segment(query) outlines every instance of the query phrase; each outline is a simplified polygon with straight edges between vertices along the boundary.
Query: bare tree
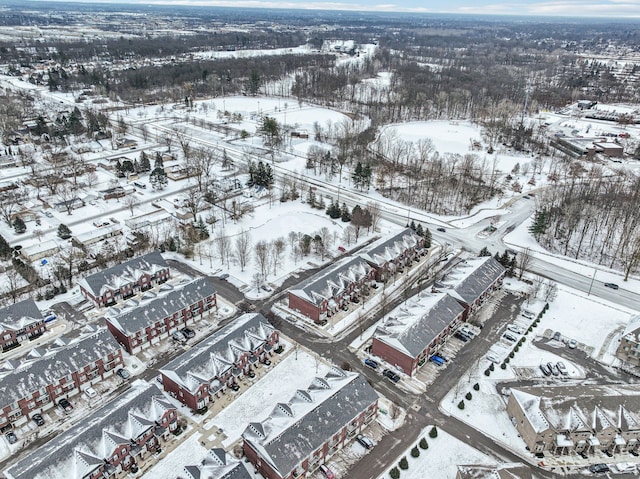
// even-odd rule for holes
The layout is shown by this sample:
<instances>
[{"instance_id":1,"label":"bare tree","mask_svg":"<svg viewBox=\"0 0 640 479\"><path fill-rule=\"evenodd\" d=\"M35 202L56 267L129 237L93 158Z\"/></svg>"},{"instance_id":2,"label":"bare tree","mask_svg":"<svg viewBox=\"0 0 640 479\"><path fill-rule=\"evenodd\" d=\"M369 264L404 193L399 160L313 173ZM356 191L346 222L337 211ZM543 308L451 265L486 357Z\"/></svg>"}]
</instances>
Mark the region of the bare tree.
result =
<instances>
[{"instance_id":1,"label":"bare tree","mask_svg":"<svg viewBox=\"0 0 640 479\"><path fill-rule=\"evenodd\" d=\"M71 184L64 182L59 187L57 190L56 196L59 201L63 206L69 215L71 215L73 210L76 205L77 196L77 192Z\"/></svg>"},{"instance_id":2,"label":"bare tree","mask_svg":"<svg viewBox=\"0 0 640 479\"><path fill-rule=\"evenodd\" d=\"M545 283L544 288L544 298L545 302L552 302L556 299L558 290L557 284L553 281L549 280Z\"/></svg>"},{"instance_id":3,"label":"bare tree","mask_svg":"<svg viewBox=\"0 0 640 479\"><path fill-rule=\"evenodd\" d=\"M19 296L19 292L24 282L24 280L17 270L13 267L6 268L5 275L6 281L3 289L11 298L13 303L15 304Z\"/></svg>"},{"instance_id":4,"label":"bare tree","mask_svg":"<svg viewBox=\"0 0 640 479\"><path fill-rule=\"evenodd\" d=\"M349 246L354 242L356 231L355 233L355 228L351 225L349 225L343 229L342 240L344 241L347 246Z\"/></svg>"},{"instance_id":5,"label":"bare tree","mask_svg":"<svg viewBox=\"0 0 640 479\"><path fill-rule=\"evenodd\" d=\"M530 248L525 248L524 250L518 253L516 263L516 267L518 271L518 278L521 279L524 273L528 268L532 260L532 256Z\"/></svg>"},{"instance_id":6,"label":"bare tree","mask_svg":"<svg viewBox=\"0 0 640 479\"><path fill-rule=\"evenodd\" d=\"M203 202L203 194L199 189L195 188L189 188L185 193L186 199L185 206L193 216L193 222L197 221L197 213L201 210Z\"/></svg>"},{"instance_id":7,"label":"bare tree","mask_svg":"<svg viewBox=\"0 0 640 479\"><path fill-rule=\"evenodd\" d=\"M322 227L319 231L318 235L320 238L325 250L327 250L331 248L332 242L332 235L328 227Z\"/></svg>"},{"instance_id":8,"label":"bare tree","mask_svg":"<svg viewBox=\"0 0 640 479\"><path fill-rule=\"evenodd\" d=\"M254 245L255 260L263 279L266 279L266 275L268 270L269 262L269 252L270 248L268 243L264 240L260 240Z\"/></svg>"},{"instance_id":9,"label":"bare tree","mask_svg":"<svg viewBox=\"0 0 640 479\"><path fill-rule=\"evenodd\" d=\"M286 246L286 239L283 237L279 237L272 242L271 251L271 263L273 267L273 275L277 274L278 267L281 263L283 254L285 250Z\"/></svg>"},{"instance_id":10,"label":"bare tree","mask_svg":"<svg viewBox=\"0 0 640 479\"><path fill-rule=\"evenodd\" d=\"M381 216L382 212L380 204L376 202L367 202L367 210L369 211L371 222L371 228L375 231L378 226Z\"/></svg>"},{"instance_id":11,"label":"bare tree","mask_svg":"<svg viewBox=\"0 0 640 479\"><path fill-rule=\"evenodd\" d=\"M235 250L239 263L241 267L241 271L243 271L247 264L249 259L251 243L250 233L244 229L236 239L235 244Z\"/></svg>"},{"instance_id":12,"label":"bare tree","mask_svg":"<svg viewBox=\"0 0 640 479\"><path fill-rule=\"evenodd\" d=\"M217 252L220 258L221 263L224 264L226 258L228 264L228 259L230 251L231 246L229 237L225 236L223 230L219 230L214 239L215 244Z\"/></svg>"},{"instance_id":13,"label":"bare tree","mask_svg":"<svg viewBox=\"0 0 640 479\"><path fill-rule=\"evenodd\" d=\"M85 182L88 189L90 190L94 188L97 185L99 178L96 172L92 170L89 170L85 175Z\"/></svg>"},{"instance_id":14,"label":"bare tree","mask_svg":"<svg viewBox=\"0 0 640 479\"><path fill-rule=\"evenodd\" d=\"M136 197L132 195L128 195L125 199L124 202L126 206L130 209L131 215L132 217L134 214L134 207L138 205L138 201Z\"/></svg>"},{"instance_id":15,"label":"bare tree","mask_svg":"<svg viewBox=\"0 0 640 479\"><path fill-rule=\"evenodd\" d=\"M14 214L18 212L21 204L26 195L23 189L18 188L7 191L0 195L0 215L7 225L12 226L13 218Z\"/></svg>"}]
</instances>

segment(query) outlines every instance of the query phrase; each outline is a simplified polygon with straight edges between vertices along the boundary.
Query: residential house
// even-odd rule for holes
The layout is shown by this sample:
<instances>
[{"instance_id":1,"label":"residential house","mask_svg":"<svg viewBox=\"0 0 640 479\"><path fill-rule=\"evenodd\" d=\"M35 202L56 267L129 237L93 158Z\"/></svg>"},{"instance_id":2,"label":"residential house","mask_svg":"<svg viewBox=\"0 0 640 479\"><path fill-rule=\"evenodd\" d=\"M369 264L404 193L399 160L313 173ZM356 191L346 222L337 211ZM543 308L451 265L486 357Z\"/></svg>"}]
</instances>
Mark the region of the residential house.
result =
<instances>
[{"instance_id":1,"label":"residential house","mask_svg":"<svg viewBox=\"0 0 640 479\"><path fill-rule=\"evenodd\" d=\"M549 452L558 456L573 453L591 454L601 452L616 453L633 451L640 452L640 391L636 387L619 385L579 385L581 386L528 387L512 388L507 404L507 412L510 416L514 425L530 451L537 453Z\"/></svg>"},{"instance_id":2,"label":"residential house","mask_svg":"<svg viewBox=\"0 0 640 479\"><path fill-rule=\"evenodd\" d=\"M493 466L481 465L458 465L457 470L456 479L533 479L531 468L527 465L520 463L504 463Z\"/></svg>"},{"instance_id":3,"label":"residential house","mask_svg":"<svg viewBox=\"0 0 640 479\"><path fill-rule=\"evenodd\" d=\"M99 307L114 305L117 301L129 298L138 292L148 290L154 285L166 282L170 275L169 267L159 252L152 252L140 257L135 258L84 278L79 281L79 287L82 294Z\"/></svg>"},{"instance_id":4,"label":"residential house","mask_svg":"<svg viewBox=\"0 0 640 479\"><path fill-rule=\"evenodd\" d=\"M20 254L28 261L33 262L44 258L51 257L57 253L61 249L56 242L52 240L40 242L25 247L20 250Z\"/></svg>"},{"instance_id":5,"label":"residential house","mask_svg":"<svg viewBox=\"0 0 640 479\"><path fill-rule=\"evenodd\" d=\"M366 260L375 270L375 279L378 281L385 281L392 275L398 272L402 272L403 268L411 264L424 250L424 238L418 235L410 228L405 229L388 237L382 238L376 241L361 251L358 255Z\"/></svg>"},{"instance_id":6,"label":"residential house","mask_svg":"<svg viewBox=\"0 0 640 479\"><path fill-rule=\"evenodd\" d=\"M491 256L466 259L458 264L441 282L436 283L435 290L445 290L462 304L465 308L464 321L487 300L502 284L502 280L506 274L506 269Z\"/></svg>"},{"instance_id":7,"label":"residential house","mask_svg":"<svg viewBox=\"0 0 640 479\"><path fill-rule=\"evenodd\" d=\"M212 448L199 465L190 465L186 466L181 476L185 479L253 479L255 476L250 473L245 463L234 458L228 454L221 448Z\"/></svg>"},{"instance_id":8,"label":"residential house","mask_svg":"<svg viewBox=\"0 0 640 479\"><path fill-rule=\"evenodd\" d=\"M43 316L33 299L28 299L0 309L0 328L3 330L0 338L0 346L3 352L17 347L24 342L33 340L41 336L47 329Z\"/></svg>"},{"instance_id":9,"label":"residential house","mask_svg":"<svg viewBox=\"0 0 640 479\"><path fill-rule=\"evenodd\" d=\"M619 344L615 354L618 358L630 366L640 367L640 315L632 315L623 333Z\"/></svg>"},{"instance_id":10,"label":"residential house","mask_svg":"<svg viewBox=\"0 0 640 479\"><path fill-rule=\"evenodd\" d=\"M131 354L136 354L144 349L154 345L167 338L176 331L194 323L196 319L216 307L216 292L213 286L207 278L199 278L177 289L167 284L163 285L159 291L146 291L138 301L130 300L135 306L120 314L119 308L111 308L110 312L114 310L116 315L107 315L106 320L108 329L127 352Z\"/></svg>"},{"instance_id":11,"label":"residential house","mask_svg":"<svg viewBox=\"0 0 640 479\"><path fill-rule=\"evenodd\" d=\"M365 260L359 257L354 257L340 261L316 274L299 284L296 288L289 290L289 308L298 311L316 322L320 322L338 312L347 302L360 297L362 288L367 288L374 281L375 271Z\"/></svg>"},{"instance_id":12,"label":"residential house","mask_svg":"<svg viewBox=\"0 0 640 479\"><path fill-rule=\"evenodd\" d=\"M383 359L411 377L417 370L430 356L438 351L446 340L463 320L465 308L461 305L451 296L445 293L429 294L423 292L404 303L381 321L374 334L372 344L372 354Z\"/></svg>"},{"instance_id":13,"label":"residential house","mask_svg":"<svg viewBox=\"0 0 640 479\"><path fill-rule=\"evenodd\" d=\"M122 349L106 329L102 329L88 336L69 343L59 339L57 346L40 354L36 358L17 364L10 362L5 363L5 368L10 367L0 379L0 429L12 423L16 425L25 423L32 413L44 411L55 406L59 398L72 396L84 390L93 384L110 376L123 365Z\"/></svg>"},{"instance_id":14,"label":"residential house","mask_svg":"<svg viewBox=\"0 0 640 479\"><path fill-rule=\"evenodd\" d=\"M79 244L83 246L88 246L109 238L123 234L122 233L122 226L118 224L111 225L94 229L73 235L74 240Z\"/></svg>"},{"instance_id":15,"label":"residential house","mask_svg":"<svg viewBox=\"0 0 640 479\"><path fill-rule=\"evenodd\" d=\"M129 390L111 402L94 411L88 411L81 422L51 439L30 454L6 469L4 473L7 479L44 479L63 478L86 479L118 479L139 471L152 454L160 450L162 446L170 437L170 433L178 428L178 414L175 406L165 398L156 385L143 382L135 382Z\"/></svg>"},{"instance_id":16,"label":"residential house","mask_svg":"<svg viewBox=\"0 0 640 479\"><path fill-rule=\"evenodd\" d=\"M169 363L160 370L164 389L193 410L201 410L224 394L227 388L252 369L258 366L259 362L272 352L273 348L279 341L279 333L261 314L247 313L236 319Z\"/></svg>"},{"instance_id":17,"label":"residential house","mask_svg":"<svg viewBox=\"0 0 640 479\"><path fill-rule=\"evenodd\" d=\"M77 209L86 206L83 200L77 197L68 200L60 202L54 204L55 209L59 212L67 212L71 210Z\"/></svg>"},{"instance_id":18,"label":"residential house","mask_svg":"<svg viewBox=\"0 0 640 479\"><path fill-rule=\"evenodd\" d=\"M316 377L306 390L298 390L288 402L277 404L267 419L261 422L251 422L243 433L243 448L246 457L265 479L291 479L299 477L307 477L367 426L377 418L378 395L363 376L334 367L323 378Z\"/></svg>"}]
</instances>

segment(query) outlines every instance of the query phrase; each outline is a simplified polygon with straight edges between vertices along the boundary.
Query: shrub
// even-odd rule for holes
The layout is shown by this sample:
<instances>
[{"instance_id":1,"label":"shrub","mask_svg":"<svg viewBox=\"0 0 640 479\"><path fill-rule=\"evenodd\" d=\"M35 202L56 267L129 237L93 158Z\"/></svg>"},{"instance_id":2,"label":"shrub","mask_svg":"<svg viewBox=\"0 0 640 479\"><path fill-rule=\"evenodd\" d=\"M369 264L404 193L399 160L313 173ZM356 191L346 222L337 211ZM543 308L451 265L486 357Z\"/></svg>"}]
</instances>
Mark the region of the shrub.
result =
<instances>
[{"instance_id":1,"label":"shrub","mask_svg":"<svg viewBox=\"0 0 640 479\"><path fill-rule=\"evenodd\" d=\"M399 479L400 475L400 472L397 467L393 467L395 468L391 469L390 474L391 479Z\"/></svg>"},{"instance_id":2,"label":"shrub","mask_svg":"<svg viewBox=\"0 0 640 479\"><path fill-rule=\"evenodd\" d=\"M505 370L507 366L508 365L504 362L503 362L500 367L501 369Z\"/></svg>"},{"instance_id":3,"label":"shrub","mask_svg":"<svg viewBox=\"0 0 640 479\"><path fill-rule=\"evenodd\" d=\"M490 376L491 372L490 369L486 369L484 372L485 376Z\"/></svg>"},{"instance_id":4,"label":"shrub","mask_svg":"<svg viewBox=\"0 0 640 479\"><path fill-rule=\"evenodd\" d=\"M399 462L398 466L399 464L400 469L405 470L407 470L409 466L408 462L406 457L403 457Z\"/></svg>"},{"instance_id":5,"label":"shrub","mask_svg":"<svg viewBox=\"0 0 640 479\"><path fill-rule=\"evenodd\" d=\"M438 436L438 432L436 426L433 426L430 431L429 434L430 437L432 438L436 438Z\"/></svg>"},{"instance_id":6,"label":"shrub","mask_svg":"<svg viewBox=\"0 0 640 479\"><path fill-rule=\"evenodd\" d=\"M419 445L419 447L424 450L428 449L428 444L425 438L424 437L420 440Z\"/></svg>"},{"instance_id":7,"label":"shrub","mask_svg":"<svg viewBox=\"0 0 640 479\"><path fill-rule=\"evenodd\" d=\"M509 353L509 358L514 358L515 353L513 351Z\"/></svg>"},{"instance_id":8,"label":"shrub","mask_svg":"<svg viewBox=\"0 0 640 479\"><path fill-rule=\"evenodd\" d=\"M533 325L529 327L527 331L528 332L534 331L533 330Z\"/></svg>"},{"instance_id":9,"label":"shrub","mask_svg":"<svg viewBox=\"0 0 640 479\"><path fill-rule=\"evenodd\" d=\"M489 367L489 369L490 371L494 371L495 368L493 363L491 363Z\"/></svg>"},{"instance_id":10,"label":"shrub","mask_svg":"<svg viewBox=\"0 0 640 479\"><path fill-rule=\"evenodd\" d=\"M472 394L473 393L469 392L465 395L465 397L467 400L471 400L472 398Z\"/></svg>"},{"instance_id":11,"label":"shrub","mask_svg":"<svg viewBox=\"0 0 640 479\"><path fill-rule=\"evenodd\" d=\"M416 446L412 448L411 452L411 456L415 458L419 457L420 455L420 451L417 446Z\"/></svg>"},{"instance_id":12,"label":"shrub","mask_svg":"<svg viewBox=\"0 0 640 479\"><path fill-rule=\"evenodd\" d=\"M518 345L516 345L513 351L516 352L518 352L520 348Z\"/></svg>"},{"instance_id":13,"label":"shrub","mask_svg":"<svg viewBox=\"0 0 640 479\"><path fill-rule=\"evenodd\" d=\"M505 357L504 363L507 364L510 362L510 358L508 356L506 359Z\"/></svg>"},{"instance_id":14,"label":"shrub","mask_svg":"<svg viewBox=\"0 0 640 479\"><path fill-rule=\"evenodd\" d=\"M478 383L475 383L473 387L473 388L475 391L479 391L480 387Z\"/></svg>"},{"instance_id":15,"label":"shrub","mask_svg":"<svg viewBox=\"0 0 640 479\"><path fill-rule=\"evenodd\" d=\"M458 403L458 407L461 411L462 410L465 408L464 400L462 400Z\"/></svg>"}]
</instances>

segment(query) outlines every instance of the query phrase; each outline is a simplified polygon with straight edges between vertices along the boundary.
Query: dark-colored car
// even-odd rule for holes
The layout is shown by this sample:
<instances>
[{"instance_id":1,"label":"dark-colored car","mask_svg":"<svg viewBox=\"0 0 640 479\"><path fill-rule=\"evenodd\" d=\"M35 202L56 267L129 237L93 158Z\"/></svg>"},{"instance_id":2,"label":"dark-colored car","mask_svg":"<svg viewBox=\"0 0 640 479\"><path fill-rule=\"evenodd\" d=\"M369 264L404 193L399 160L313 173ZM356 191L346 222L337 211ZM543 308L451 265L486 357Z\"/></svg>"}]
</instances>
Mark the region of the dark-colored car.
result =
<instances>
[{"instance_id":1,"label":"dark-colored car","mask_svg":"<svg viewBox=\"0 0 640 479\"><path fill-rule=\"evenodd\" d=\"M271 365L271 361L267 358L266 357L260 360L260 362L266 366L270 366Z\"/></svg>"},{"instance_id":2,"label":"dark-colored car","mask_svg":"<svg viewBox=\"0 0 640 479\"><path fill-rule=\"evenodd\" d=\"M192 330L192 329L184 327L181 331L187 339L191 339L191 338L195 337L195 331Z\"/></svg>"},{"instance_id":3,"label":"dark-colored car","mask_svg":"<svg viewBox=\"0 0 640 479\"><path fill-rule=\"evenodd\" d=\"M130 374L126 369L122 368L121 368L117 370L116 373L119 377L125 380L129 378L130 378Z\"/></svg>"},{"instance_id":4,"label":"dark-colored car","mask_svg":"<svg viewBox=\"0 0 640 479\"><path fill-rule=\"evenodd\" d=\"M240 388L240 386L236 383L232 383L229 387L234 391L238 391Z\"/></svg>"},{"instance_id":5,"label":"dark-colored car","mask_svg":"<svg viewBox=\"0 0 640 479\"><path fill-rule=\"evenodd\" d=\"M605 464L601 463L599 464L594 464L589 467L590 472L595 473L605 473L610 471L610 468Z\"/></svg>"},{"instance_id":6,"label":"dark-colored car","mask_svg":"<svg viewBox=\"0 0 640 479\"><path fill-rule=\"evenodd\" d=\"M378 363L375 361L368 358L367 357L364 361L364 363L365 365L370 367L370 368L374 369L378 368Z\"/></svg>"},{"instance_id":7,"label":"dark-colored car","mask_svg":"<svg viewBox=\"0 0 640 479\"><path fill-rule=\"evenodd\" d=\"M13 431L10 431L5 434L5 436L10 445L11 444L15 444L18 440L17 436L16 435Z\"/></svg>"},{"instance_id":8,"label":"dark-colored car","mask_svg":"<svg viewBox=\"0 0 640 479\"><path fill-rule=\"evenodd\" d=\"M550 376L552 373L551 369L546 365L544 364L540 364L540 369L545 376Z\"/></svg>"},{"instance_id":9,"label":"dark-colored car","mask_svg":"<svg viewBox=\"0 0 640 479\"><path fill-rule=\"evenodd\" d=\"M604 286L618 291L619 287L617 284L613 283L604 283Z\"/></svg>"},{"instance_id":10,"label":"dark-colored car","mask_svg":"<svg viewBox=\"0 0 640 479\"><path fill-rule=\"evenodd\" d=\"M31 419L37 426L43 426L45 423L44 419L41 414L37 413L33 415Z\"/></svg>"},{"instance_id":11,"label":"dark-colored car","mask_svg":"<svg viewBox=\"0 0 640 479\"><path fill-rule=\"evenodd\" d=\"M388 378L392 381L397 383L400 379L401 379L399 375L390 370L386 369L383 372L383 376L387 377Z\"/></svg>"},{"instance_id":12,"label":"dark-colored car","mask_svg":"<svg viewBox=\"0 0 640 479\"><path fill-rule=\"evenodd\" d=\"M464 342L466 342L470 340L470 338L466 335L460 332L460 331L456 331L458 332L454 333L454 337Z\"/></svg>"},{"instance_id":13,"label":"dark-colored car","mask_svg":"<svg viewBox=\"0 0 640 479\"><path fill-rule=\"evenodd\" d=\"M253 370L250 370L247 372L247 376L250 378L255 378L255 374Z\"/></svg>"},{"instance_id":14,"label":"dark-colored car","mask_svg":"<svg viewBox=\"0 0 640 479\"><path fill-rule=\"evenodd\" d=\"M370 438L362 434L358 434L356 438L357 442L367 449L369 449L373 448L375 444L373 442Z\"/></svg>"},{"instance_id":15,"label":"dark-colored car","mask_svg":"<svg viewBox=\"0 0 640 479\"><path fill-rule=\"evenodd\" d=\"M58 406L67 414L69 414L73 409L73 407L69 401L65 398L61 398L58 402Z\"/></svg>"},{"instance_id":16,"label":"dark-colored car","mask_svg":"<svg viewBox=\"0 0 640 479\"><path fill-rule=\"evenodd\" d=\"M437 230L437 231L442 232L446 232L446 229L442 227L438 227Z\"/></svg>"}]
</instances>

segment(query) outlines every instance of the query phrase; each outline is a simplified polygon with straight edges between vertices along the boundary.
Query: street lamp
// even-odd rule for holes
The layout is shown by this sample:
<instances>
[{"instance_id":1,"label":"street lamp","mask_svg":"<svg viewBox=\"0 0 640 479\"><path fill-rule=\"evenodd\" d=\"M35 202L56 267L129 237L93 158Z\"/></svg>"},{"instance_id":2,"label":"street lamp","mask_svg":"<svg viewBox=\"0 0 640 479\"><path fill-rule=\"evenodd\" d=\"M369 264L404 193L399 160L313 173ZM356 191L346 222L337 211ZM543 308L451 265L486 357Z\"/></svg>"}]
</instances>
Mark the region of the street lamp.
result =
<instances>
[{"instance_id":1,"label":"street lamp","mask_svg":"<svg viewBox=\"0 0 640 479\"><path fill-rule=\"evenodd\" d=\"M596 267L595 269L594 267L594 272L590 283L588 292L588 296L590 295L597 271Z\"/></svg>"}]
</instances>

